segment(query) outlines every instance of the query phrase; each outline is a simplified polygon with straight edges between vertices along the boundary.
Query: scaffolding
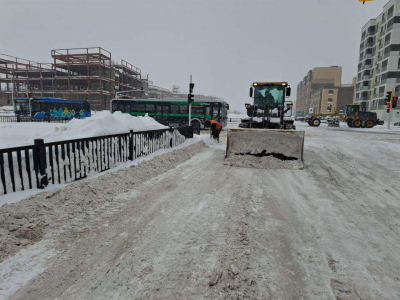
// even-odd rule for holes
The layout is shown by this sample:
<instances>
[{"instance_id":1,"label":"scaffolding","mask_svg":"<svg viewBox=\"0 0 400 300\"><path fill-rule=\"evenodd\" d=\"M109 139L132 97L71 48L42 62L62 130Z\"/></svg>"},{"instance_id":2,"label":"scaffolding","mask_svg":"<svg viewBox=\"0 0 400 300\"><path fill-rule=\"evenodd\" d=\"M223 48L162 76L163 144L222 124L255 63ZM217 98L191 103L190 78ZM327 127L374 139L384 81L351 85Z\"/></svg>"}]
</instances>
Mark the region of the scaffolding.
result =
<instances>
[{"instance_id":1,"label":"scaffolding","mask_svg":"<svg viewBox=\"0 0 400 300\"><path fill-rule=\"evenodd\" d=\"M12 105L13 99L16 97L25 97L27 91L31 91L34 96L54 96L54 86L55 70L53 69L51 64L44 63L40 63L3 54L0 54L0 105Z\"/></svg>"},{"instance_id":2,"label":"scaffolding","mask_svg":"<svg viewBox=\"0 0 400 300\"><path fill-rule=\"evenodd\" d=\"M141 70L125 60L118 62L112 61L112 56L110 52L100 47L89 47L87 48L75 48L50 50L53 63L40 63L3 54L0 54L0 106L11 105L15 97L26 97L26 92L31 92L33 97L57 97L72 100L87 100L93 105L93 109L99 110L108 109L110 100L118 93L126 91L128 95L134 98L150 98L161 99L169 97L187 98L187 94L180 92L179 87L175 86L170 89L155 86L148 76L144 76ZM194 98L199 101L221 101L218 96L208 96L197 94Z\"/></svg>"},{"instance_id":3,"label":"scaffolding","mask_svg":"<svg viewBox=\"0 0 400 300\"><path fill-rule=\"evenodd\" d=\"M57 94L61 97L71 100L87 100L93 104L97 109L106 109L110 100L115 96L115 79L113 67L111 63L111 53L100 47L92 47L90 48L81 48L59 49L51 50L51 55L53 59L53 67L56 71L55 82Z\"/></svg>"}]
</instances>

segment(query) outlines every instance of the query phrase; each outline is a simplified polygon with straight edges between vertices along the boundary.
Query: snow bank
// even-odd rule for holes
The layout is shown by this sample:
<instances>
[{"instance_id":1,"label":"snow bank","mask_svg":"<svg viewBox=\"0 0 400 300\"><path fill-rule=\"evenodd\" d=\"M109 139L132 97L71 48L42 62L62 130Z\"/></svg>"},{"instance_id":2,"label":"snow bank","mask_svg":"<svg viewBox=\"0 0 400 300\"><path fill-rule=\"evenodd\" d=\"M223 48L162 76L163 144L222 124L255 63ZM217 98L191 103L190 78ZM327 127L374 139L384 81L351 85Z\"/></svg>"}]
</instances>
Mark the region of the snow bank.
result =
<instances>
[{"instance_id":1,"label":"snow bank","mask_svg":"<svg viewBox=\"0 0 400 300\"><path fill-rule=\"evenodd\" d=\"M13 106L0 106L0 116L13 116L14 114Z\"/></svg>"},{"instance_id":2,"label":"snow bank","mask_svg":"<svg viewBox=\"0 0 400 300\"><path fill-rule=\"evenodd\" d=\"M162 129L169 128L159 123L150 117L139 117L133 116L119 112L112 114L108 111L102 111L89 118L83 119L73 119L67 124L56 127L53 132L42 137L46 141L50 141L74 139L96 136L112 135L113 134L126 133L132 130L135 132Z\"/></svg>"},{"instance_id":3,"label":"snow bank","mask_svg":"<svg viewBox=\"0 0 400 300\"><path fill-rule=\"evenodd\" d=\"M108 111L103 111L97 113L86 119L74 119L66 124L37 122L31 123L0 123L0 149L28 145L32 145L37 138L43 138L46 142L50 142L75 139L96 136L109 135L121 133L126 133L132 130L136 132L141 131L164 129L168 127L161 124L150 117L136 117L118 112L112 114Z\"/></svg>"}]
</instances>

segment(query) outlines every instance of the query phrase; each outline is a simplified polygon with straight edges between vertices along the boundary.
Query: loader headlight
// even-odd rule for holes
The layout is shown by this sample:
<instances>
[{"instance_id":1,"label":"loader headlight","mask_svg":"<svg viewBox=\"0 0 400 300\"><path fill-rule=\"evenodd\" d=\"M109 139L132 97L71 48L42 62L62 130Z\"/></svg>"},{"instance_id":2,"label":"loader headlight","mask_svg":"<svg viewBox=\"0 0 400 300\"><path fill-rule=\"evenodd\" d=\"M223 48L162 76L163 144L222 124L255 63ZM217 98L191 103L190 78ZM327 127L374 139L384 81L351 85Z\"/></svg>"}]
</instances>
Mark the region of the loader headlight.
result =
<instances>
[{"instance_id":1,"label":"loader headlight","mask_svg":"<svg viewBox=\"0 0 400 300\"><path fill-rule=\"evenodd\" d=\"M250 107L250 104L246 103L245 106L246 109Z\"/></svg>"},{"instance_id":2,"label":"loader headlight","mask_svg":"<svg viewBox=\"0 0 400 300\"><path fill-rule=\"evenodd\" d=\"M286 83L282 83L282 86L286 86Z\"/></svg>"},{"instance_id":3,"label":"loader headlight","mask_svg":"<svg viewBox=\"0 0 400 300\"><path fill-rule=\"evenodd\" d=\"M253 86L257 86L258 84L257 83L253 83Z\"/></svg>"}]
</instances>

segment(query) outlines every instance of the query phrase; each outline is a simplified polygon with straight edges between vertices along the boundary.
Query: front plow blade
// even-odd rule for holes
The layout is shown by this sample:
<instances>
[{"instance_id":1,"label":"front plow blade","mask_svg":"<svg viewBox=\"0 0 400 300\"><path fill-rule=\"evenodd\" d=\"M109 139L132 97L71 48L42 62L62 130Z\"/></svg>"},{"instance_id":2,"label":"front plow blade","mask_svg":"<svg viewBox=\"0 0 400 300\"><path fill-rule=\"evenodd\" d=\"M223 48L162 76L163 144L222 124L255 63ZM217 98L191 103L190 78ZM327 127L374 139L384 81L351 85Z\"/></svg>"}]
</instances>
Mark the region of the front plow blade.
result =
<instances>
[{"instance_id":1,"label":"front plow blade","mask_svg":"<svg viewBox=\"0 0 400 300\"><path fill-rule=\"evenodd\" d=\"M266 169L301 169L304 167L303 160L304 138L304 131L286 130L260 129L229 129L228 134L226 156L226 161L230 162L233 166L249 168Z\"/></svg>"}]
</instances>

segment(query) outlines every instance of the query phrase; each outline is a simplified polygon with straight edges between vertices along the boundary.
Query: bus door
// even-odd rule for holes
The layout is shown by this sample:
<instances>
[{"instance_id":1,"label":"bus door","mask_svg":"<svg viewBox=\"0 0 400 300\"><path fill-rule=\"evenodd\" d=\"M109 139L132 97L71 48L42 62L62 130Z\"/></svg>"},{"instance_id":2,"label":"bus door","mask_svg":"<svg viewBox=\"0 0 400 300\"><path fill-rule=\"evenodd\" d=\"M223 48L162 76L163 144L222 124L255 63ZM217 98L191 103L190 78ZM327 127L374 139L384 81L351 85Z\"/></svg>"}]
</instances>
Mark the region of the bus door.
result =
<instances>
[{"instance_id":1,"label":"bus door","mask_svg":"<svg viewBox=\"0 0 400 300\"><path fill-rule=\"evenodd\" d=\"M221 122L221 118L220 107L218 106L213 106L212 110L213 109L212 119L217 121L220 122Z\"/></svg>"}]
</instances>

